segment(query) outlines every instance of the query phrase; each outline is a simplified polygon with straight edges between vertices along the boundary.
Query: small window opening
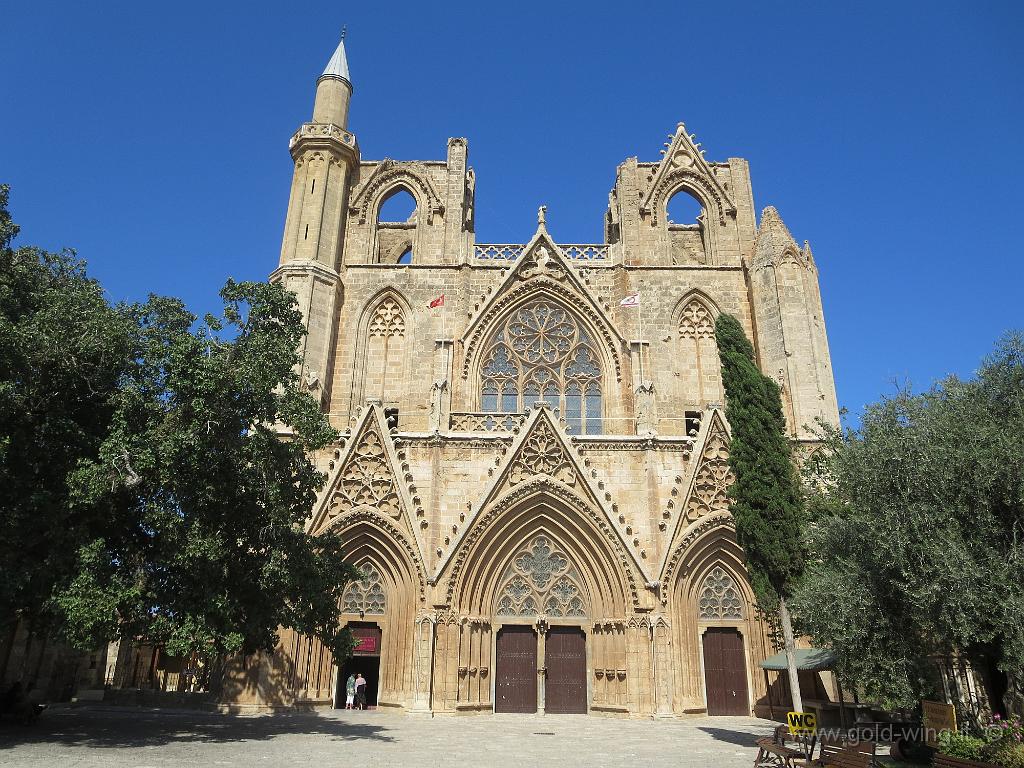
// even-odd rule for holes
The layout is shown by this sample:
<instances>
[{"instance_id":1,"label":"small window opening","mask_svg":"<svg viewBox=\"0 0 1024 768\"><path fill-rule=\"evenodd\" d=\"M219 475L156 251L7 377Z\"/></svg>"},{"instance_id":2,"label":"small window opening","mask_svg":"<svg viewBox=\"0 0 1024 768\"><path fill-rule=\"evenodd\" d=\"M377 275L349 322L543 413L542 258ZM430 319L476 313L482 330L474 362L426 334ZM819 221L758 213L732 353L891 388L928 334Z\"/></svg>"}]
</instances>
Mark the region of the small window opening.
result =
<instances>
[{"instance_id":1,"label":"small window opening","mask_svg":"<svg viewBox=\"0 0 1024 768\"><path fill-rule=\"evenodd\" d=\"M399 425L399 408L386 408L384 411L385 419L388 430L397 430Z\"/></svg>"},{"instance_id":2,"label":"small window opening","mask_svg":"<svg viewBox=\"0 0 1024 768\"><path fill-rule=\"evenodd\" d=\"M315 187L316 179L314 179L312 180L311 189L311 194L315 191Z\"/></svg>"},{"instance_id":3,"label":"small window opening","mask_svg":"<svg viewBox=\"0 0 1024 768\"><path fill-rule=\"evenodd\" d=\"M686 411L684 415L685 431L686 435L690 437L696 437L700 429L702 415L700 411Z\"/></svg>"},{"instance_id":4,"label":"small window opening","mask_svg":"<svg viewBox=\"0 0 1024 768\"><path fill-rule=\"evenodd\" d=\"M398 264L412 264L412 245L406 247L397 260Z\"/></svg>"},{"instance_id":5,"label":"small window opening","mask_svg":"<svg viewBox=\"0 0 1024 768\"><path fill-rule=\"evenodd\" d=\"M698 219L703 213L703 208L698 200L685 191L681 190L671 197L666 205L666 216L668 225L693 225L698 223Z\"/></svg>"},{"instance_id":6,"label":"small window opening","mask_svg":"<svg viewBox=\"0 0 1024 768\"><path fill-rule=\"evenodd\" d=\"M409 222L416 215L416 200L410 192L403 188L399 188L381 204L377 218L378 222L401 223Z\"/></svg>"},{"instance_id":7,"label":"small window opening","mask_svg":"<svg viewBox=\"0 0 1024 768\"><path fill-rule=\"evenodd\" d=\"M304 240L307 239L308 239L308 233L309 227L308 223L305 227L304 236Z\"/></svg>"}]
</instances>

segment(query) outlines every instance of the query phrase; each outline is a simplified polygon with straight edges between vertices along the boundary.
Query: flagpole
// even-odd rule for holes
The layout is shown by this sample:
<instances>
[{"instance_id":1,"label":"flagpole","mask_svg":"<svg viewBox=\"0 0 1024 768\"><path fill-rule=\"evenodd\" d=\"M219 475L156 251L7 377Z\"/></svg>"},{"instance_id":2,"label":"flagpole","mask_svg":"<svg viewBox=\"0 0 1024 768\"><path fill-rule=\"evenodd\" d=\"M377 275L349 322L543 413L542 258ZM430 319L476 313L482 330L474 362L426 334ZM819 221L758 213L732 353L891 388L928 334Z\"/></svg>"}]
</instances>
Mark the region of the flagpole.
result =
<instances>
[{"instance_id":1,"label":"flagpole","mask_svg":"<svg viewBox=\"0 0 1024 768\"><path fill-rule=\"evenodd\" d=\"M637 303L639 334L639 359L640 381L640 386L644 387L643 356L643 341L642 318L642 307L640 301L640 292L637 291Z\"/></svg>"}]
</instances>

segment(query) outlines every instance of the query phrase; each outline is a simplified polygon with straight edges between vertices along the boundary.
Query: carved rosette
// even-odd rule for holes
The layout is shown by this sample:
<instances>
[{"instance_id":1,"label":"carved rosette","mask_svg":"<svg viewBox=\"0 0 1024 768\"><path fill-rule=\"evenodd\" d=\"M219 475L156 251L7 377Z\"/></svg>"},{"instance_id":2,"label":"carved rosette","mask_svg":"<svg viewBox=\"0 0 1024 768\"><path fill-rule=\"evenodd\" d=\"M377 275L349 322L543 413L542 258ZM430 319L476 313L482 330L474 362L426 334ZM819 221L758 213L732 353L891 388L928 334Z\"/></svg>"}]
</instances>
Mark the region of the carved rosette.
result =
<instances>
[{"instance_id":1,"label":"carved rosette","mask_svg":"<svg viewBox=\"0 0 1024 768\"><path fill-rule=\"evenodd\" d=\"M562 443L546 421L541 420L522 445L518 455L511 464L509 476L509 485L514 486L535 475L547 475L571 487L576 481L576 473L573 464Z\"/></svg>"}]
</instances>

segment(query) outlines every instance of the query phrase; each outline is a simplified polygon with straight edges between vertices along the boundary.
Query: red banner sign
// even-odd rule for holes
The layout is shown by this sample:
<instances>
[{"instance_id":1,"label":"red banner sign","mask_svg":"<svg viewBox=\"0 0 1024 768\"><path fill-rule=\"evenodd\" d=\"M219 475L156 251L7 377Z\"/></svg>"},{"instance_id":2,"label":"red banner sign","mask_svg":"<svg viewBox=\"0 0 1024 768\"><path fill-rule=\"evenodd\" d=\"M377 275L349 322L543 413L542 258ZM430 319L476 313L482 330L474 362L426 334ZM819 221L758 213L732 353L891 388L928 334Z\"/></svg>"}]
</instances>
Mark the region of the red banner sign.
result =
<instances>
[{"instance_id":1,"label":"red banner sign","mask_svg":"<svg viewBox=\"0 0 1024 768\"><path fill-rule=\"evenodd\" d=\"M354 637L355 642L354 653L374 654L379 652L378 638L375 636Z\"/></svg>"}]
</instances>

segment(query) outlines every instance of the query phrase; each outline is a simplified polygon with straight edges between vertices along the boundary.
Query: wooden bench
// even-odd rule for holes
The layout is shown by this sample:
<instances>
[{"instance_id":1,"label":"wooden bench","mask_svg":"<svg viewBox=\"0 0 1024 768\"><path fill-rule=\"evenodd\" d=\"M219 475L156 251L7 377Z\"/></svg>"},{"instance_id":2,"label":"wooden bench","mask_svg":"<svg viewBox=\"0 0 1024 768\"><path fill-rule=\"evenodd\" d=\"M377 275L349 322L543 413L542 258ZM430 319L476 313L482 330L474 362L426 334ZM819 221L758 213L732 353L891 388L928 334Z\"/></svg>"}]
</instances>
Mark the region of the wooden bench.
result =
<instances>
[{"instance_id":1,"label":"wooden bench","mask_svg":"<svg viewBox=\"0 0 1024 768\"><path fill-rule=\"evenodd\" d=\"M934 768L998 768L998 766L992 763L966 760L936 753L933 759L933 764Z\"/></svg>"},{"instance_id":2,"label":"wooden bench","mask_svg":"<svg viewBox=\"0 0 1024 768\"><path fill-rule=\"evenodd\" d=\"M861 750L857 747L848 747L833 752L825 756L821 764L827 768L871 768L875 765L873 753L869 754Z\"/></svg>"},{"instance_id":3,"label":"wooden bench","mask_svg":"<svg viewBox=\"0 0 1024 768\"><path fill-rule=\"evenodd\" d=\"M821 739L819 754L815 764L822 766L831 765L834 758L840 755L845 759L852 754L864 756L867 760L861 764L867 766L875 766L876 743L869 741L859 741L853 743L845 739L839 739L823 735Z\"/></svg>"}]
</instances>

